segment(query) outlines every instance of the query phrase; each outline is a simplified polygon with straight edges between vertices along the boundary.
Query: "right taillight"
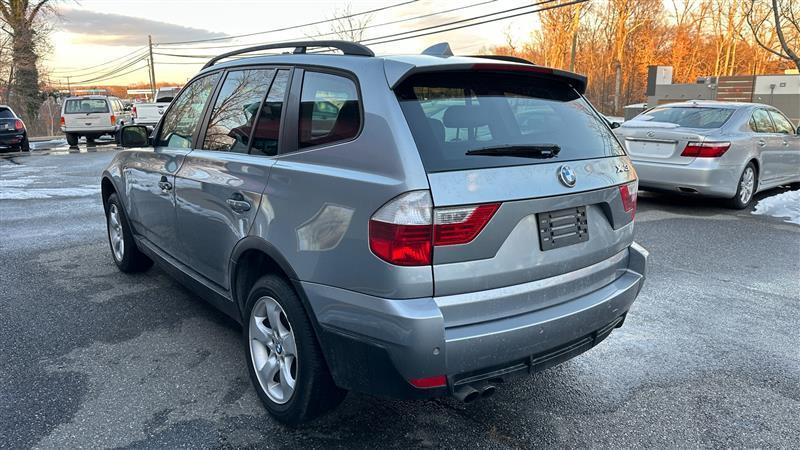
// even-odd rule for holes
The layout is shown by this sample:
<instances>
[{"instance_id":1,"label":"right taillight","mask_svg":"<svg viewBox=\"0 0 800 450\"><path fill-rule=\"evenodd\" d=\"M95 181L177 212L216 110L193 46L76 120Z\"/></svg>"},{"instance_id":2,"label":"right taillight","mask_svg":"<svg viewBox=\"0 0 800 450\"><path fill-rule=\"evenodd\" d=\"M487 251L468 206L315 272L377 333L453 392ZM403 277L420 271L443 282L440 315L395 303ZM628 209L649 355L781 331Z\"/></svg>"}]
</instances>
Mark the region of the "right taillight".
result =
<instances>
[{"instance_id":1,"label":"right taillight","mask_svg":"<svg viewBox=\"0 0 800 450\"><path fill-rule=\"evenodd\" d=\"M135 106L133 106L131 110L131 117L135 119L136 117L137 119L137 110Z\"/></svg>"},{"instance_id":2,"label":"right taillight","mask_svg":"<svg viewBox=\"0 0 800 450\"><path fill-rule=\"evenodd\" d=\"M500 203L438 208L434 208L429 191L413 191L398 196L380 208L371 218L369 224L369 242L371 250L380 258L395 265L408 266L431 265L433 247L466 244L477 237L500 207Z\"/></svg>"},{"instance_id":3,"label":"right taillight","mask_svg":"<svg viewBox=\"0 0 800 450\"><path fill-rule=\"evenodd\" d=\"M632 219L634 218L636 212L637 204L638 180L627 184L620 185L619 188L623 206L625 212L630 214Z\"/></svg>"},{"instance_id":4,"label":"right taillight","mask_svg":"<svg viewBox=\"0 0 800 450\"><path fill-rule=\"evenodd\" d=\"M721 157L730 147L730 142L707 142L703 143L697 142L689 142L686 146L680 156L691 157L706 157L710 158Z\"/></svg>"}]
</instances>

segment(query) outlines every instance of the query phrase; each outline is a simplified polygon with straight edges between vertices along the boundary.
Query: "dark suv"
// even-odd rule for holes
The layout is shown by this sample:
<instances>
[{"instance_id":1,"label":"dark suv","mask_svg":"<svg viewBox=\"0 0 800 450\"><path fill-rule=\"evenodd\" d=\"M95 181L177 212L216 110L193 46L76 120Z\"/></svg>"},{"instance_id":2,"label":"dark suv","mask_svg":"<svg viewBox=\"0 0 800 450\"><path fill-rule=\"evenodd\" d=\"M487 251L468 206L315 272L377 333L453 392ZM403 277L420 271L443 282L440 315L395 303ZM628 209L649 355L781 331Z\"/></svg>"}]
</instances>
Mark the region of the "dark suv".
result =
<instances>
[{"instance_id":1,"label":"dark suv","mask_svg":"<svg viewBox=\"0 0 800 450\"><path fill-rule=\"evenodd\" d=\"M589 349L622 324L643 283L648 252L633 242L637 179L627 156L604 120L583 96L586 78L519 60L453 56L445 45L435 54L377 57L362 45L337 40L259 46L215 57L177 96L153 132L141 126L124 126L119 139L124 147L103 174L102 189L113 259L123 272L142 271L154 261L243 325L243 343L253 384L269 412L284 423L300 423L335 407L348 389L406 399L451 395L468 402L493 392L495 379L550 367ZM218 62L236 54L289 47L294 53ZM343 55L307 53L308 47L340 49Z\"/></svg>"}]
</instances>

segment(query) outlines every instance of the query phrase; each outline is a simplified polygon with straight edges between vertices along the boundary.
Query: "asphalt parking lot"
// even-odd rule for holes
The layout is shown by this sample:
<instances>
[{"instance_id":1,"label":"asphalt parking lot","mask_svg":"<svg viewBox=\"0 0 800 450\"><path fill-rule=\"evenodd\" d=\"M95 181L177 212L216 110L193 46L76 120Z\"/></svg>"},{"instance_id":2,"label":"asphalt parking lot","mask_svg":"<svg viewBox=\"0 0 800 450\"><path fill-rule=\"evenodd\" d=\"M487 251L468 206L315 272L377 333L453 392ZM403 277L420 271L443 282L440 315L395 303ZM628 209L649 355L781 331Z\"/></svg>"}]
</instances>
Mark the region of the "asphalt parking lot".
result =
<instances>
[{"instance_id":1,"label":"asphalt parking lot","mask_svg":"<svg viewBox=\"0 0 800 450\"><path fill-rule=\"evenodd\" d=\"M303 428L291 430L274 423L261 407L246 374L238 326L157 269L135 276L119 274L108 251L98 177L116 150L106 146L71 153L56 145L51 154L0 156L0 447L76 448L81 447L317 447L376 448L399 447L775 447L800 448L800 227L774 218L721 208L716 201L643 193L640 197L636 236L651 253L648 281L623 326L593 350L558 367L502 385L496 396L466 406L452 399L404 402L351 394L337 411ZM760 193L758 199L781 192Z\"/></svg>"}]
</instances>

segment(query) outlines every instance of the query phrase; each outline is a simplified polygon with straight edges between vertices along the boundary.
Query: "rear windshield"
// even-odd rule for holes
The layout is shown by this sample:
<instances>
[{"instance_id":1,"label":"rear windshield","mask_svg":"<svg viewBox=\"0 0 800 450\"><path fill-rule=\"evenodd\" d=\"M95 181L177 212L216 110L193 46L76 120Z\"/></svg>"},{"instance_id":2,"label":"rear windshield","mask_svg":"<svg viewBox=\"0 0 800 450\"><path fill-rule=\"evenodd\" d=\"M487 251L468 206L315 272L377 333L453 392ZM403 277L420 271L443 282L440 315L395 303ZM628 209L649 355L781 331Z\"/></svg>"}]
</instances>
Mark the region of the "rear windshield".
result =
<instances>
[{"instance_id":1,"label":"rear windshield","mask_svg":"<svg viewBox=\"0 0 800 450\"><path fill-rule=\"evenodd\" d=\"M82 113L108 113L108 102L104 99L67 99L65 107L65 114Z\"/></svg>"},{"instance_id":2,"label":"rear windshield","mask_svg":"<svg viewBox=\"0 0 800 450\"><path fill-rule=\"evenodd\" d=\"M632 120L674 124L681 127L704 129L708 129L719 128L730 118L735 109L725 108L701 107L666 107L657 107L638 116Z\"/></svg>"},{"instance_id":3,"label":"rear windshield","mask_svg":"<svg viewBox=\"0 0 800 450\"><path fill-rule=\"evenodd\" d=\"M465 72L450 71L413 75L396 89L402 110L408 122L427 172L434 172L569 161L623 155L623 151L606 124L577 92L567 84L516 74ZM560 149L556 157L538 157L466 155L469 150L515 147L556 146Z\"/></svg>"},{"instance_id":4,"label":"rear windshield","mask_svg":"<svg viewBox=\"0 0 800 450\"><path fill-rule=\"evenodd\" d=\"M11 110L7 108L0 108L0 119L14 119L15 117Z\"/></svg>"}]
</instances>

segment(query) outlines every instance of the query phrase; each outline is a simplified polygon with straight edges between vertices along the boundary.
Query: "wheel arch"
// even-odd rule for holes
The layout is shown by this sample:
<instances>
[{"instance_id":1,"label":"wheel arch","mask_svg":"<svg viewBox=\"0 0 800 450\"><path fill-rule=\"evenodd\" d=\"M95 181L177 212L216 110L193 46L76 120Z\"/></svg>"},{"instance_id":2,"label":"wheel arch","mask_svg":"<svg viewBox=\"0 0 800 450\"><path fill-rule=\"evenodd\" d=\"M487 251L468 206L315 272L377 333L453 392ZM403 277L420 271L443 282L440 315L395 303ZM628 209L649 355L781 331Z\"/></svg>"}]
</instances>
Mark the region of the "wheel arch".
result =
<instances>
[{"instance_id":1,"label":"wheel arch","mask_svg":"<svg viewBox=\"0 0 800 450\"><path fill-rule=\"evenodd\" d=\"M115 186L111 178L107 175L103 175L101 182L101 190L102 200L104 208L106 208L108 199L112 193L116 193L117 191Z\"/></svg>"}]
</instances>

